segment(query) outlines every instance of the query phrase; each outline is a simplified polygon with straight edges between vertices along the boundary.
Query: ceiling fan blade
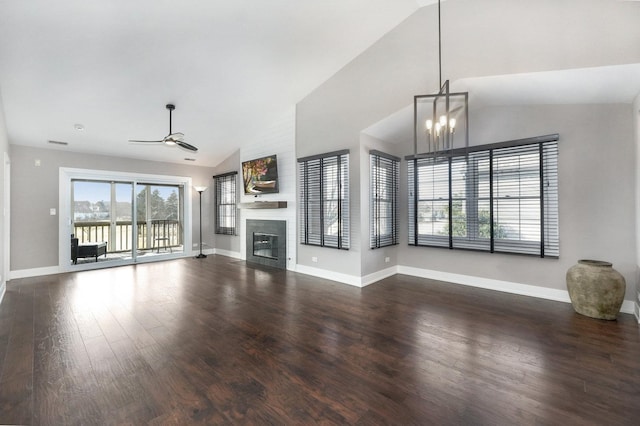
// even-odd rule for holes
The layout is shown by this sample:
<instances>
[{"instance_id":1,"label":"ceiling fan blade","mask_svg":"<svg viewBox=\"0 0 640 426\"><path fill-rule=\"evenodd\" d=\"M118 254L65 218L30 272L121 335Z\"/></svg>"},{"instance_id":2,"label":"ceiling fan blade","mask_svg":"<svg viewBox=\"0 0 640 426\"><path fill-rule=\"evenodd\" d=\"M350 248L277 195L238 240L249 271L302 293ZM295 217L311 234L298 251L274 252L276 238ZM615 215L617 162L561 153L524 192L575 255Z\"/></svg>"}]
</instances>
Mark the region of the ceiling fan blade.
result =
<instances>
[{"instance_id":1,"label":"ceiling fan blade","mask_svg":"<svg viewBox=\"0 0 640 426\"><path fill-rule=\"evenodd\" d=\"M128 140L128 142L133 143L156 143L156 144L160 143L164 143L164 140L152 140L154 141L146 140Z\"/></svg>"},{"instance_id":2,"label":"ceiling fan blade","mask_svg":"<svg viewBox=\"0 0 640 426\"><path fill-rule=\"evenodd\" d=\"M180 140L176 140L175 143L177 145L182 148L192 151L198 151L198 148L190 144Z\"/></svg>"},{"instance_id":3,"label":"ceiling fan blade","mask_svg":"<svg viewBox=\"0 0 640 426\"><path fill-rule=\"evenodd\" d=\"M184 134L179 132L175 132L177 133L172 133L168 135L164 138L165 141L169 140L170 141L176 142L177 141L182 141L184 138Z\"/></svg>"},{"instance_id":4,"label":"ceiling fan blade","mask_svg":"<svg viewBox=\"0 0 640 426\"><path fill-rule=\"evenodd\" d=\"M129 140L130 143L145 143L164 144L170 146L177 145L182 148L191 151L198 151L198 148L194 146L183 141L184 137L184 134L180 132L173 133L171 129L172 121L172 112L175 108L175 105L171 104L167 104L165 108L169 110L169 134L161 140L147 141L149 140Z\"/></svg>"}]
</instances>

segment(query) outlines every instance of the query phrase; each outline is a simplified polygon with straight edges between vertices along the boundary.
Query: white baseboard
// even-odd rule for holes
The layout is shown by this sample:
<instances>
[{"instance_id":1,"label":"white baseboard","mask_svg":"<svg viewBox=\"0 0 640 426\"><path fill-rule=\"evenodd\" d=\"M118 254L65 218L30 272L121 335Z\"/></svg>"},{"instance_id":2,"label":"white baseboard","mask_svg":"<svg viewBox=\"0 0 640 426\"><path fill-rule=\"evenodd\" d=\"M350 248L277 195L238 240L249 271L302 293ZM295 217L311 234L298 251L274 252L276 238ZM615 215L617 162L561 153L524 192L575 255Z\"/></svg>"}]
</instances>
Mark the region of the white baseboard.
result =
<instances>
[{"instance_id":1,"label":"white baseboard","mask_svg":"<svg viewBox=\"0 0 640 426\"><path fill-rule=\"evenodd\" d=\"M515 294L568 303L571 303L568 291L524 284L491 279L437 271L423 269L398 265L398 273L424 278L481 288ZM626 299L623 303L620 311L624 313L634 314L634 302Z\"/></svg>"},{"instance_id":2,"label":"white baseboard","mask_svg":"<svg viewBox=\"0 0 640 426\"><path fill-rule=\"evenodd\" d=\"M341 283L358 287L364 287L391 276L395 275L397 272L397 267L395 266L361 277L339 273L333 271L301 265L296 265L295 273L296 272L321 278L339 282Z\"/></svg>"},{"instance_id":3,"label":"white baseboard","mask_svg":"<svg viewBox=\"0 0 640 426\"><path fill-rule=\"evenodd\" d=\"M213 248L213 253L217 255L220 255L237 259L241 259L241 253L239 252L230 251L222 249L215 248L214 250Z\"/></svg>"},{"instance_id":4,"label":"white baseboard","mask_svg":"<svg viewBox=\"0 0 640 426\"><path fill-rule=\"evenodd\" d=\"M106 262L95 263L91 262L74 265L70 265L66 267L57 266L37 268L10 271L9 275L10 279L14 279L34 277L54 274L92 270L107 268L130 265L141 264L173 259L194 257L200 252L199 251L184 252L177 256L170 257L166 255L167 257L160 256L146 257L142 256L138 258L137 262L133 263L119 259ZM203 250L203 254L213 254L213 249L207 249Z\"/></svg>"},{"instance_id":5,"label":"white baseboard","mask_svg":"<svg viewBox=\"0 0 640 426\"><path fill-rule=\"evenodd\" d=\"M239 260L246 260L244 256L239 252L230 251L222 249L217 249L217 247L214 251L215 255L220 255L232 258ZM296 266L294 262L290 259L288 259L287 264L287 268L285 269L292 271L296 271Z\"/></svg>"},{"instance_id":6,"label":"white baseboard","mask_svg":"<svg viewBox=\"0 0 640 426\"><path fill-rule=\"evenodd\" d=\"M364 287L396 274L402 274L486 289L567 303L571 303L569 295L567 290L556 289L531 285L465 275L399 265L390 267L362 277L355 276L303 265L296 265L295 272L331 280L358 287ZM624 300L620 312L635 315L640 323L640 305L631 300Z\"/></svg>"},{"instance_id":7,"label":"white baseboard","mask_svg":"<svg viewBox=\"0 0 640 426\"><path fill-rule=\"evenodd\" d=\"M209 249L203 249L202 252L203 254L208 255L212 255L215 253L215 249L211 248L207 248ZM193 257L197 256L200 252L199 248L198 250L192 250L191 253L183 257Z\"/></svg>"},{"instance_id":8,"label":"white baseboard","mask_svg":"<svg viewBox=\"0 0 640 426\"><path fill-rule=\"evenodd\" d=\"M28 269L18 270L12 270L9 274L10 280L24 278L40 276L57 274L63 272L59 266L53 266L51 267L45 267Z\"/></svg>"},{"instance_id":9,"label":"white baseboard","mask_svg":"<svg viewBox=\"0 0 640 426\"><path fill-rule=\"evenodd\" d=\"M629 314L634 315L635 315L635 305L633 301L624 300L620 310L620 312Z\"/></svg>"},{"instance_id":10,"label":"white baseboard","mask_svg":"<svg viewBox=\"0 0 640 426\"><path fill-rule=\"evenodd\" d=\"M408 275L470 286L516 294L541 298L550 300L566 302L571 302L567 291L504 281L478 277L431 270L399 265L398 268L398 273Z\"/></svg>"},{"instance_id":11,"label":"white baseboard","mask_svg":"<svg viewBox=\"0 0 640 426\"><path fill-rule=\"evenodd\" d=\"M351 275L339 273L323 269L311 267L303 265L298 264L296 267L295 272L331 280L350 285L358 287L362 287L362 279L359 277Z\"/></svg>"},{"instance_id":12,"label":"white baseboard","mask_svg":"<svg viewBox=\"0 0 640 426\"><path fill-rule=\"evenodd\" d=\"M6 292L6 282L4 281L3 280L0 284L0 303L1 305L4 296Z\"/></svg>"},{"instance_id":13,"label":"white baseboard","mask_svg":"<svg viewBox=\"0 0 640 426\"><path fill-rule=\"evenodd\" d=\"M367 286L381 280L394 275L398 273L398 266L393 266L388 268L387 268L362 277L361 280L361 287Z\"/></svg>"}]
</instances>

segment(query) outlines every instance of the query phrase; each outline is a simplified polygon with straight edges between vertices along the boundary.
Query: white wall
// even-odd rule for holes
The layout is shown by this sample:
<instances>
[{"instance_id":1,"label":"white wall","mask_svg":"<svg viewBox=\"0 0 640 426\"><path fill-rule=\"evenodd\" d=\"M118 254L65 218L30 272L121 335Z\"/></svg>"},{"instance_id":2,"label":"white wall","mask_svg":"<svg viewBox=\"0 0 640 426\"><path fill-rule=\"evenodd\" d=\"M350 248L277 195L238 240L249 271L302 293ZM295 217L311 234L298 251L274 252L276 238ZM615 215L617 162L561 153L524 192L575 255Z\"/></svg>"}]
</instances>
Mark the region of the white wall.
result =
<instances>
[{"instance_id":1,"label":"white wall","mask_svg":"<svg viewBox=\"0 0 640 426\"><path fill-rule=\"evenodd\" d=\"M257 197L243 194L241 178L239 184L240 194L240 203L250 203L258 201L287 201L287 208L275 209L240 209L240 230L238 238L241 259L246 259L246 219L285 220L287 224L287 269L294 269L297 261L296 245L297 229L296 204L296 171L295 134L296 112L293 108L271 125L260 138L252 143L242 146L237 170L241 173L241 162L272 155L277 155L279 192L275 194L264 194Z\"/></svg>"}]
</instances>

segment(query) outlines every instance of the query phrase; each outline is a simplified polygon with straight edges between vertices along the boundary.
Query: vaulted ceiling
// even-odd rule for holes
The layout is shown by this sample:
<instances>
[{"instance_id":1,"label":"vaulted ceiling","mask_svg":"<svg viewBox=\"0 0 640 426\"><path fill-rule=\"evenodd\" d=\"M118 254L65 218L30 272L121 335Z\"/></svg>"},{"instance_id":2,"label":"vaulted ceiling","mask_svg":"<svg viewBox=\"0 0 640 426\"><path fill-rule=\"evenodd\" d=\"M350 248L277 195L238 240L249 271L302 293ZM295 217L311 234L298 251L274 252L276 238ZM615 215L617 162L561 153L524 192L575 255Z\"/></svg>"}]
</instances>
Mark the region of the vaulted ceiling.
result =
<instances>
[{"instance_id":1,"label":"vaulted ceiling","mask_svg":"<svg viewBox=\"0 0 640 426\"><path fill-rule=\"evenodd\" d=\"M165 161L185 162L184 157L196 158L196 165L215 165L247 141L259 139L265 128L353 58L420 7L416 0L334 0L312 1L284 0L134 0L40 0L18 1L0 0L0 94L3 101L10 143L24 145ZM200 148L197 154L162 145L141 146L128 143L128 139L162 139L169 131L167 103L175 103L172 130L184 133L186 141ZM67 147L49 144L48 140L67 142ZM75 130L77 123L85 130Z\"/></svg>"},{"instance_id":2,"label":"vaulted ceiling","mask_svg":"<svg viewBox=\"0 0 640 426\"><path fill-rule=\"evenodd\" d=\"M420 7L435 4L436 0L182 0L178 1L158 0L36 0L20 1L0 0L0 95L5 113L10 143L22 145L181 163L187 158L195 159L194 165L215 166L243 144L260 140L266 128L311 92ZM561 90L573 90L561 97L613 101L640 91L637 64L626 67L558 74L487 77L457 81L456 88L472 90L474 105L521 102L553 102ZM175 103L172 131L184 132L186 141L200 148L197 154L162 145L143 146L128 143L128 139L161 139L169 133L167 103ZM384 122L368 130L378 137L412 129L400 112L395 123ZM530 80L544 78L548 93L522 91ZM606 87L597 93L585 92L575 83L588 78L591 87ZM552 0L523 1L523 14L527 4L551 8ZM613 5L622 3L617 0L599 0ZM48 141L67 142L67 146L53 145ZM576 49L590 50L575 40ZM594 85L595 78L603 83Z\"/></svg>"},{"instance_id":3,"label":"vaulted ceiling","mask_svg":"<svg viewBox=\"0 0 640 426\"><path fill-rule=\"evenodd\" d=\"M469 92L470 110L493 106L549 105L572 104L632 104L637 96L640 96L640 63L619 65L529 73L460 79L455 82L452 91ZM363 130L363 132L383 141L394 143L404 143L413 141L413 103Z\"/></svg>"}]
</instances>

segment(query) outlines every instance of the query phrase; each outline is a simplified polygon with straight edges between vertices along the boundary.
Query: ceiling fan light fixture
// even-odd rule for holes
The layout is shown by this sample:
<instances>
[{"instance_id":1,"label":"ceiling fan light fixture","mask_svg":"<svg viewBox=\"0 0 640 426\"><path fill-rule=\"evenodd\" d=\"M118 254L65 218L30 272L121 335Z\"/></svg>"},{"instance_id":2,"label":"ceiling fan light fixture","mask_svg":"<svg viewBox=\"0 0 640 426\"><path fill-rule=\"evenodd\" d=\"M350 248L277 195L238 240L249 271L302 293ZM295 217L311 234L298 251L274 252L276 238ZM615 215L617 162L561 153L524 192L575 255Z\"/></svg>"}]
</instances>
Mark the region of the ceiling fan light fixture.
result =
<instances>
[{"instance_id":1,"label":"ceiling fan light fixture","mask_svg":"<svg viewBox=\"0 0 640 426\"><path fill-rule=\"evenodd\" d=\"M172 130L172 112L175 108L175 105L171 104L167 104L165 107L169 112L169 132L167 136L160 140L129 140L130 143L147 143L164 144L170 146L174 146L176 145L183 149L194 152L198 152L198 148L188 143L183 140L184 134L179 132L173 133Z\"/></svg>"}]
</instances>

